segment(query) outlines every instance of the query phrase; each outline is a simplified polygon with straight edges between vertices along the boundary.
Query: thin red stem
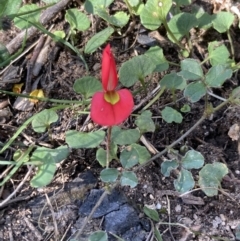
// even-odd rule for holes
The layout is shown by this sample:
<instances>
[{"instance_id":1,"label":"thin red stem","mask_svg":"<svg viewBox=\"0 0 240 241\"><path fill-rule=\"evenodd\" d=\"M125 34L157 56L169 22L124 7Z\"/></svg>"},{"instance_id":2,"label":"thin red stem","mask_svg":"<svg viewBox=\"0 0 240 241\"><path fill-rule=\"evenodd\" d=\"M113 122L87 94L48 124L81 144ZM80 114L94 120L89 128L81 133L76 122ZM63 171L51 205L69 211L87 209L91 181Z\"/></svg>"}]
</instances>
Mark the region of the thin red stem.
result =
<instances>
[{"instance_id":1,"label":"thin red stem","mask_svg":"<svg viewBox=\"0 0 240 241\"><path fill-rule=\"evenodd\" d=\"M107 137L106 152L107 152L106 157L106 168L109 168L110 158L110 153L111 141L111 137L112 127L110 127L112 126L108 127Z\"/></svg>"}]
</instances>

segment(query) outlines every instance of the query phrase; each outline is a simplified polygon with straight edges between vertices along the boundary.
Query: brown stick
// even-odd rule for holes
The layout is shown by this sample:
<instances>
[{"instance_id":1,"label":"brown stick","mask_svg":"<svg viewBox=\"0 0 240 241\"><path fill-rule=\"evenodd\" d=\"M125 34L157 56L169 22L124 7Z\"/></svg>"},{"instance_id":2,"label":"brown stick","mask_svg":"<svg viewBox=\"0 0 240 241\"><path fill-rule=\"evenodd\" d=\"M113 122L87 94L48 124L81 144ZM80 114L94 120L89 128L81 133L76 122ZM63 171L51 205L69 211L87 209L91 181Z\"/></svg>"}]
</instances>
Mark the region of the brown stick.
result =
<instances>
[{"instance_id":1,"label":"brown stick","mask_svg":"<svg viewBox=\"0 0 240 241\"><path fill-rule=\"evenodd\" d=\"M43 12L40 17L40 23L43 25L47 24L50 20L66 6L71 0L61 0L61 1L51 7L50 7ZM11 55L12 54L17 50L17 49L21 47L23 39L24 39L26 32L26 30L24 30L16 36L6 47ZM37 31L38 30L34 27L30 27L27 31L27 38L29 38L33 36Z\"/></svg>"}]
</instances>

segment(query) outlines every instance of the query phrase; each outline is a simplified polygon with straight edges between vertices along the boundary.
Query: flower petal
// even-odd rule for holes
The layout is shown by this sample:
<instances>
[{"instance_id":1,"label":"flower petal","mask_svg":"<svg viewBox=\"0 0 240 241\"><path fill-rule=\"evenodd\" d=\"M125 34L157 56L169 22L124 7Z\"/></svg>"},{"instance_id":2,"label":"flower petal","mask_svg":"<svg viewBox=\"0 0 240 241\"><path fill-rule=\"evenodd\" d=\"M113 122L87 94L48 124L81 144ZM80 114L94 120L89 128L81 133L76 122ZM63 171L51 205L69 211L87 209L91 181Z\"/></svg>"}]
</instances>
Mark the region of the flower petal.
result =
<instances>
[{"instance_id":1,"label":"flower petal","mask_svg":"<svg viewBox=\"0 0 240 241\"><path fill-rule=\"evenodd\" d=\"M94 122L100 125L105 126L110 126L117 125L121 123L128 118L132 111L134 104L132 95L130 91L126 89L123 89L116 92L119 94L120 99L117 103L113 105L105 100L104 98L104 94L103 92L99 92L95 93L92 99L91 106L91 117Z\"/></svg>"},{"instance_id":2,"label":"flower petal","mask_svg":"<svg viewBox=\"0 0 240 241\"><path fill-rule=\"evenodd\" d=\"M113 91L116 87L118 83L117 73L115 60L110 48L110 44L108 44L103 51L102 62L102 81L103 89L106 91Z\"/></svg>"}]
</instances>

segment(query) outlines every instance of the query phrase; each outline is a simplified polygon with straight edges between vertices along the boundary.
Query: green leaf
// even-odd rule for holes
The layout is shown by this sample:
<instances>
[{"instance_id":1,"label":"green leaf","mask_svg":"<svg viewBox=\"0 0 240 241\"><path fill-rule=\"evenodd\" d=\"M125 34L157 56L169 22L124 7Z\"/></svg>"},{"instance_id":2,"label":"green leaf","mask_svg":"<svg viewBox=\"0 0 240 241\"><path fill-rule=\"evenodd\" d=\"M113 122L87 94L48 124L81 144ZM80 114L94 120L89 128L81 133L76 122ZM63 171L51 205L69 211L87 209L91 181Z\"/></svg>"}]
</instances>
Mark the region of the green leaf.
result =
<instances>
[{"instance_id":1,"label":"green leaf","mask_svg":"<svg viewBox=\"0 0 240 241\"><path fill-rule=\"evenodd\" d=\"M22 0L11 0L13 1L5 0L1 0L0 3L0 23L2 22L2 17L4 17L8 15L15 14L17 13L22 3ZM2 28L1 23L0 25L0 29Z\"/></svg>"},{"instance_id":2,"label":"green leaf","mask_svg":"<svg viewBox=\"0 0 240 241\"><path fill-rule=\"evenodd\" d=\"M102 149L104 148L100 148L97 150L96 157L96 158L101 166L104 167L106 166L107 162L107 154L106 150ZM111 159L108 161L112 161L112 159L116 158L117 149L117 145L113 143L111 143L110 150L110 155L109 159Z\"/></svg>"},{"instance_id":3,"label":"green leaf","mask_svg":"<svg viewBox=\"0 0 240 241\"><path fill-rule=\"evenodd\" d=\"M44 164L38 166L38 169L36 174L32 179L30 182L30 184L31 186L36 188L43 187L47 185L51 182L54 177L55 172L56 170L56 166L55 162L53 158L50 153L44 152L38 152L32 154L36 156L34 157L37 158L36 153L38 156L38 160Z\"/></svg>"},{"instance_id":4,"label":"green leaf","mask_svg":"<svg viewBox=\"0 0 240 241\"><path fill-rule=\"evenodd\" d=\"M137 187L138 181L137 177L135 173L131 171L123 171L120 181L121 182L121 186L131 186L129 187L134 188L136 185Z\"/></svg>"},{"instance_id":5,"label":"green leaf","mask_svg":"<svg viewBox=\"0 0 240 241\"><path fill-rule=\"evenodd\" d=\"M126 169L130 168L136 165L137 163L138 165L139 159L138 152L133 148L130 146L129 147L122 151L120 155L120 161L123 167Z\"/></svg>"},{"instance_id":6,"label":"green leaf","mask_svg":"<svg viewBox=\"0 0 240 241\"><path fill-rule=\"evenodd\" d=\"M233 89L231 95L232 97L233 95L235 99L239 99L240 97L240 86L238 86L238 87Z\"/></svg>"},{"instance_id":7,"label":"green leaf","mask_svg":"<svg viewBox=\"0 0 240 241\"><path fill-rule=\"evenodd\" d=\"M240 240L240 225L239 223L235 230L235 232L236 240Z\"/></svg>"},{"instance_id":8,"label":"green leaf","mask_svg":"<svg viewBox=\"0 0 240 241\"><path fill-rule=\"evenodd\" d=\"M162 48L160 48L159 46L155 46L146 51L145 55L146 55L151 58L152 61L155 65L156 66L153 72L161 72L167 70L169 68L169 64L164 55L163 52Z\"/></svg>"},{"instance_id":9,"label":"green leaf","mask_svg":"<svg viewBox=\"0 0 240 241\"><path fill-rule=\"evenodd\" d=\"M161 233L159 232L158 228L155 227L154 230L154 235L157 241L163 241Z\"/></svg>"},{"instance_id":10,"label":"green leaf","mask_svg":"<svg viewBox=\"0 0 240 241\"><path fill-rule=\"evenodd\" d=\"M106 150L102 149L104 148L99 148L96 153L96 158L99 163L102 167L105 167L107 163L107 155Z\"/></svg>"},{"instance_id":11,"label":"green leaf","mask_svg":"<svg viewBox=\"0 0 240 241\"><path fill-rule=\"evenodd\" d=\"M191 2L191 0L174 0L175 3L180 6L181 5L189 5Z\"/></svg>"},{"instance_id":12,"label":"green leaf","mask_svg":"<svg viewBox=\"0 0 240 241\"><path fill-rule=\"evenodd\" d=\"M55 162L56 163L58 163L67 158L70 152L68 146L66 145L62 145L64 146L59 146L58 148L52 149L44 147L37 147L37 148L33 153L30 159L30 160L34 162L34 161L38 162L39 160L39 155L40 157L46 153L47 154L45 155L50 154Z\"/></svg>"},{"instance_id":13,"label":"green leaf","mask_svg":"<svg viewBox=\"0 0 240 241\"><path fill-rule=\"evenodd\" d=\"M197 60L189 58L187 59L183 59L185 60L181 61L181 72L177 73L187 80L198 80L202 78L203 76L203 72L200 64Z\"/></svg>"},{"instance_id":14,"label":"green leaf","mask_svg":"<svg viewBox=\"0 0 240 241\"><path fill-rule=\"evenodd\" d=\"M232 74L232 70L230 69L226 69L224 65L215 65L217 66L213 66L208 72L205 77L206 78L205 80L206 84L210 87L221 87L224 82L228 79L231 78Z\"/></svg>"},{"instance_id":15,"label":"green leaf","mask_svg":"<svg viewBox=\"0 0 240 241\"><path fill-rule=\"evenodd\" d=\"M112 140L115 144L122 145L128 145L134 143L138 141L140 137L140 134L138 130L136 129L123 130L119 127L118 126L114 126L112 129Z\"/></svg>"},{"instance_id":16,"label":"green leaf","mask_svg":"<svg viewBox=\"0 0 240 241\"><path fill-rule=\"evenodd\" d=\"M162 117L167 123L171 123L173 122L177 123L181 123L183 118L181 114L182 113L180 113L176 110L170 107L166 107L161 111Z\"/></svg>"},{"instance_id":17,"label":"green leaf","mask_svg":"<svg viewBox=\"0 0 240 241\"><path fill-rule=\"evenodd\" d=\"M0 63L1 63L7 60L10 56L10 55L7 48L6 47L6 46L0 43Z\"/></svg>"},{"instance_id":18,"label":"green leaf","mask_svg":"<svg viewBox=\"0 0 240 241\"><path fill-rule=\"evenodd\" d=\"M50 125L58 120L58 116L56 112L52 110L44 109L46 110L44 110L37 114L36 115L32 122L32 127L36 133L42 133L46 131L46 129L50 127Z\"/></svg>"},{"instance_id":19,"label":"green leaf","mask_svg":"<svg viewBox=\"0 0 240 241\"><path fill-rule=\"evenodd\" d=\"M133 7L133 6L137 6L140 2L140 0L128 0L129 4Z\"/></svg>"},{"instance_id":20,"label":"green leaf","mask_svg":"<svg viewBox=\"0 0 240 241\"><path fill-rule=\"evenodd\" d=\"M211 41L208 45L208 49L209 55L208 57L210 60L211 65L214 66L219 64L223 64L227 63L227 62L229 58L230 54L228 50L224 44L221 44L216 41L212 42Z\"/></svg>"},{"instance_id":21,"label":"green leaf","mask_svg":"<svg viewBox=\"0 0 240 241\"><path fill-rule=\"evenodd\" d=\"M172 170L173 170L177 169L179 165L177 161L175 160L167 160L161 163L161 172L165 177L169 177Z\"/></svg>"},{"instance_id":22,"label":"green leaf","mask_svg":"<svg viewBox=\"0 0 240 241\"><path fill-rule=\"evenodd\" d=\"M144 4L145 3L141 2L136 6L133 6L132 9L132 13L135 15L140 15L142 11L144 8Z\"/></svg>"},{"instance_id":23,"label":"green leaf","mask_svg":"<svg viewBox=\"0 0 240 241\"><path fill-rule=\"evenodd\" d=\"M183 90L186 86L186 80L181 76L176 73L165 74L164 76L159 83L161 87L166 87L168 89L173 90L180 89L178 90Z\"/></svg>"},{"instance_id":24,"label":"green leaf","mask_svg":"<svg viewBox=\"0 0 240 241\"><path fill-rule=\"evenodd\" d=\"M191 111L191 107L187 104L184 104L183 107L181 107L180 111L184 113L187 113Z\"/></svg>"},{"instance_id":25,"label":"green leaf","mask_svg":"<svg viewBox=\"0 0 240 241\"><path fill-rule=\"evenodd\" d=\"M192 14L183 12L184 13L180 13L174 16L173 17L168 23L168 25L171 31L177 40L179 40L184 36L188 36L191 29L197 25L197 21L196 17ZM170 34L168 34L168 38L173 42L175 42L173 38L172 38Z\"/></svg>"},{"instance_id":26,"label":"green leaf","mask_svg":"<svg viewBox=\"0 0 240 241\"><path fill-rule=\"evenodd\" d=\"M202 167L204 163L204 158L201 153L193 150L189 150L191 151L188 151L182 159L182 167L184 167L186 169L198 169Z\"/></svg>"},{"instance_id":27,"label":"green leaf","mask_svg":"<svg viewBox=\"0 0 240 241\"><path fill-rule=\"evenodd\" d=\"M129 15L125 14L127 13L121 11L111 16L110 17L106 9L107 8L98 7L95 12L99 16L110 24L119 27L123 27L128 23L129 19Z\"/></svg>"},{"instance_id":28,"label":"green leaf","mask_svg":"<svg viewBox=\"0 0 240 241\"><path fill-rule=\"evenodd\" d=\"M105 132L100 130L93 132L87 133L79 132L74 130L70 130L66 132L66 143L72 148L94 148L100 145L100 143L104 140L105 134Z\"/></svg>"},{"instance_id":29,"label":"green leaf","mask_svg":"<svg viewBox=\"0 0 240 241\"><path fill-rule=\"evenodd\" d=\"M148 0L140 14L141 22L143 25L145 27L151 30L153 30L157 29L166 18L167 15L172 5L172 1L170 0L160 0L162 1L156 0Z\"/></svg>"},{"instance_id":30,"label":"green leaf","mask_svg":"<svg viewBox=\"0 0 240 241\"><path fill-rule=\"evenodd\" d=\"M137 56L123 63L119 71L119 77L120 81L124 86L129 87L133 85L139 80L144 80L145 77L153 72L156 67L151 58L145 55L140 55L142 56Z\"/></svg>"},{"instance_id":31,"label":"green leaf","mask_svg":"<svg viewBox=\"0 0 240 241\"><path fill-rule=\"evenodd\" d=\"M151 219L157 222L159 222L160 219L159 216L158 212L156 210L148 208L147 206L144 206L143 210L146 215Z\"/></svg>"},{"instance_id":32,"label":"green leaf","mask_svg":"<svg viewBox=\"0 0 240 241\"><path fill-rule=\"evenodd\" d=\"M17 162L19 162L21 160L22 162L26 162L29 161L29 155L25 155L27 154L21 150L19 150L19 149L15 151L13 156L13 160Z\"/></svg>"},{"instance_id":33,"label":"green leaf","mask_svg":"<svg viewBox=\"0 0 240 241\"><path fill-rule=\"evenodd\" d=\"M60 0L42 0L43 2L47 4L51 4L60 2Z\"/></svg>"},{"instance_id":34,"label":"green leaf","mask_svg":"<svg viewBox=\"0 0 240 241\"><path fill-rule=\"evenodd\" d=\"M199 185L202 189L202 190L207 196L211 196L210 197L218 194L218 190L217 190L220 186L222 179L228 172L228 169L226 165L222 163L216 162L212 163L214 164L207 164L203 167L199 173Z\"/></svg>"},{"instance_id":35,"label":"green leaf","mask_svg":"<svg viewBox=\"0 0 240 241\"><path fill-rule=\"evenodd\" d=\"M177 191L181 193L182 193L186 192L190 190L194 187L195 183L191 173L187 170L183 169L182 168L179 174L177 179L175 180L174 181L174 186Z\"/></svg>"},{"instance_id":36,"label":"green leaf","mask_svg":"<svg viewBox=\"0 0 240 241\"><path fill-rule=\"evenodd\" d=\"M17 17L14 18L14 22L15 26L19 28L20 29L25 29L30 27L31 25L28 21L34 22L38 22L40 17L40 11L37 11L29 14L25 14L25 15L21 17L27 20L25 21ZM39 9L39 7L35 4L27 4L23 6L22 6L19 11L18 14L25 12L31 11Z\"/></svg>"},{"instance_id":37,"label":"green leaf","mask_svg":"<svg viewBox=\"0 0 240 241\"><path fill-rule=\"evenodd\" d=\"M95 14L97 8L99 8L99 6L104 7L102 8L106 8L115 0L96 0L98 1L94 0L87 0L84 2L84 6L86 11L91 14Z\"/></svg>"},{"instance_id":38,"label":"green leaf","mask_svg":"<svg viewBox=\"0 0 240 241\"><path fill-rule=\"evenodd\" d=\"M151 117L152 117L152 115L151 111L147 110L143 112L142 112L140 116L139 115L135 121L136 126L137 125L140 130L141 133L150 132L154 132L155 130L155 125Z\"/></svg>"},{"instance_id":39,"label":"green leaf","mask_svg":"<svg viewBox=\"0 0 240 241\"><path fill-rule=\"evenodd\" d=\"M57 37L62 38L60 39L64 39L66 35L64 31L59 31L61 30L57 31L54 31L53 34Z\"/></svg>"},{"instance_id":40,"label":"green leaf","mask_svg":"<svg viewBox=\"0 0 240 241\"><path fill-rule=\"evenodd\" d=\"M156 7L159 1L157 0L148 0L145 5L143 9L140 14L141 23L142 23L144 27L148 29L153 30L157 29L162 23L162 22L159 15L158 11L156 11Z\"/></svg>"},{"instance_id":41,"label":"green leaf","mask_svg":"<svg viewBox=\"0 0 240 241\"><path fill-rule=\"evenodd\" d=\"M138 144L134 143L135 144L131 144L130 147L132 148L138 153L139 163L142 164L144 163L151 157L147 149L145 149L147 148Z\"/></svg>"},{"instance_id":42,"label":"green leaf","mask_svg":"<svg viewBox=\"0 0 240 241\"><path fill-rule=\"evenodd\" d=\"M115 30L111 27L107 27L107 28L99 32L92 37L87 43L84 51L86 54L90 54L94 52L99 47L106 42L111 35L114 31Z\"/></svg>"},{"instance_id":43,"label":"green leaf","mask_svg":"<svg viewBox=\"0 0 240 241\"><path fill-rule=\"evenodd\" d=\"M202 82L200 81L191 83L189 85L188 84L184 91L184 97L186 98L193 103L196 102L202 98L206 93L206 88Z\"/></svg>"},{"instance_id":44,"label":"green leaf","mask_svg":"<svg viewBox=\"0 0 240 241\"><path fill-rule=\"evenodd\" d=\"M75 29L76 29L80 31L84 31L88 29L89 29L90 25L90 21L86 15L78 10L77 8L67 9L65 16L65 20L69 23L72 30Z\"/></svg>"},{"instance_id":45,"label":"green leaf","mask_svg":"<svg viewBox=\"0 0 240 241\"><path fill-rule=\"evenodd\" d=\"M202 13L198 18L197 16L198 25L197 23L198 28L200 28L206 30L210 28L211 26L212 28L214 17L215 19L215 14L211 15L206 12Z\"/></svg>"},{"instance_id":46,"label":"green leaf","mask_svg":"<svg viewBox=\"0 0 240 241\"><path fill-rule=\"evenodd\" d=\"M75 92L83 95L85 99L86 99L92 96L95 92L100 91L102 90L102 86L100 82L100 81L93 77L89 76L86 76L76 80L73 86L73 88Z\"/></svg>"},{"instance_id":47,"label":"green leaf","mask_svg":"<svg viewBox=\"0 0 240 241\"><path fill-rule=\"evenodd\" d=\"M156 4L156 8L159 14L159 16L162 21L166 19L169 12L172 6L172 0L159 0L157 6Z\"/></svg>"},{"instance_id":48,"label":"green leaf","mask_svg":"<svg viewBox=\"0 0 240 241\"><path fill-rule=\"evenodd\" d=\"M107 169L103 169L100 174L100 177L102 181L107 183L111 182L115 182L117 180L119 173L119 171L115 168L105 168Z\"/></svg>"},{"instance_id":49,"label":"green leaf","mask_svg":"<svg viewBox=\"0 0 240 241\"><path fill-rule=\"evenodd\" d=\"M108 236L106 232L104 231L95 231L97 232L93 232L88 238L88 241L108 241Z\"/></svg>"},{"instance_id":50,"label":"green leaf","mask_svg":"<svg viewBox=\"0 0 240 241\"><path fill-rule=\"evenodd\" d=\"M233 23L234 19L234 15L232 13L228 12L220 12L218 13L217 13L213 21L213 28L217 30L219 33L223 33L227 31Z\"/></svg>"}]
</instances>

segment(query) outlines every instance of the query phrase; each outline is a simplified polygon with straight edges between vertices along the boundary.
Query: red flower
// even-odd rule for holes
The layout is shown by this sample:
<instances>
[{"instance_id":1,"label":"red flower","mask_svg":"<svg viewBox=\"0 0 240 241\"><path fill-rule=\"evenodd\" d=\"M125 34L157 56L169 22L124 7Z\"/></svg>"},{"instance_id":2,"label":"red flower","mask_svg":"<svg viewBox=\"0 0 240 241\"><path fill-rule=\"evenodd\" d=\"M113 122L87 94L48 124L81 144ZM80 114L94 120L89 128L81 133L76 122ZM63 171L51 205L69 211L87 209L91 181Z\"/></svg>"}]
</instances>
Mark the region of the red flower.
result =
<instances>
[{"instance_id":1,"label":"red flower","mask_svg":"<svg viewBox=\"0 0 240 241\"><path fill-rule=\"evenodd\" d=\"M103 52L102 63L102 81L103 91L95 93L92 99L91 106L91 110L90 112L92 120L96 123L100 125L106 126L110 126L117 125L124 121L131 114L134 104L132 95L130 91L126 89L116 90L115 89L118 83L118 79L117 75L116 64L113 56L111 51L109 43L105 48Z\"/></svg>"}]
</instances>

